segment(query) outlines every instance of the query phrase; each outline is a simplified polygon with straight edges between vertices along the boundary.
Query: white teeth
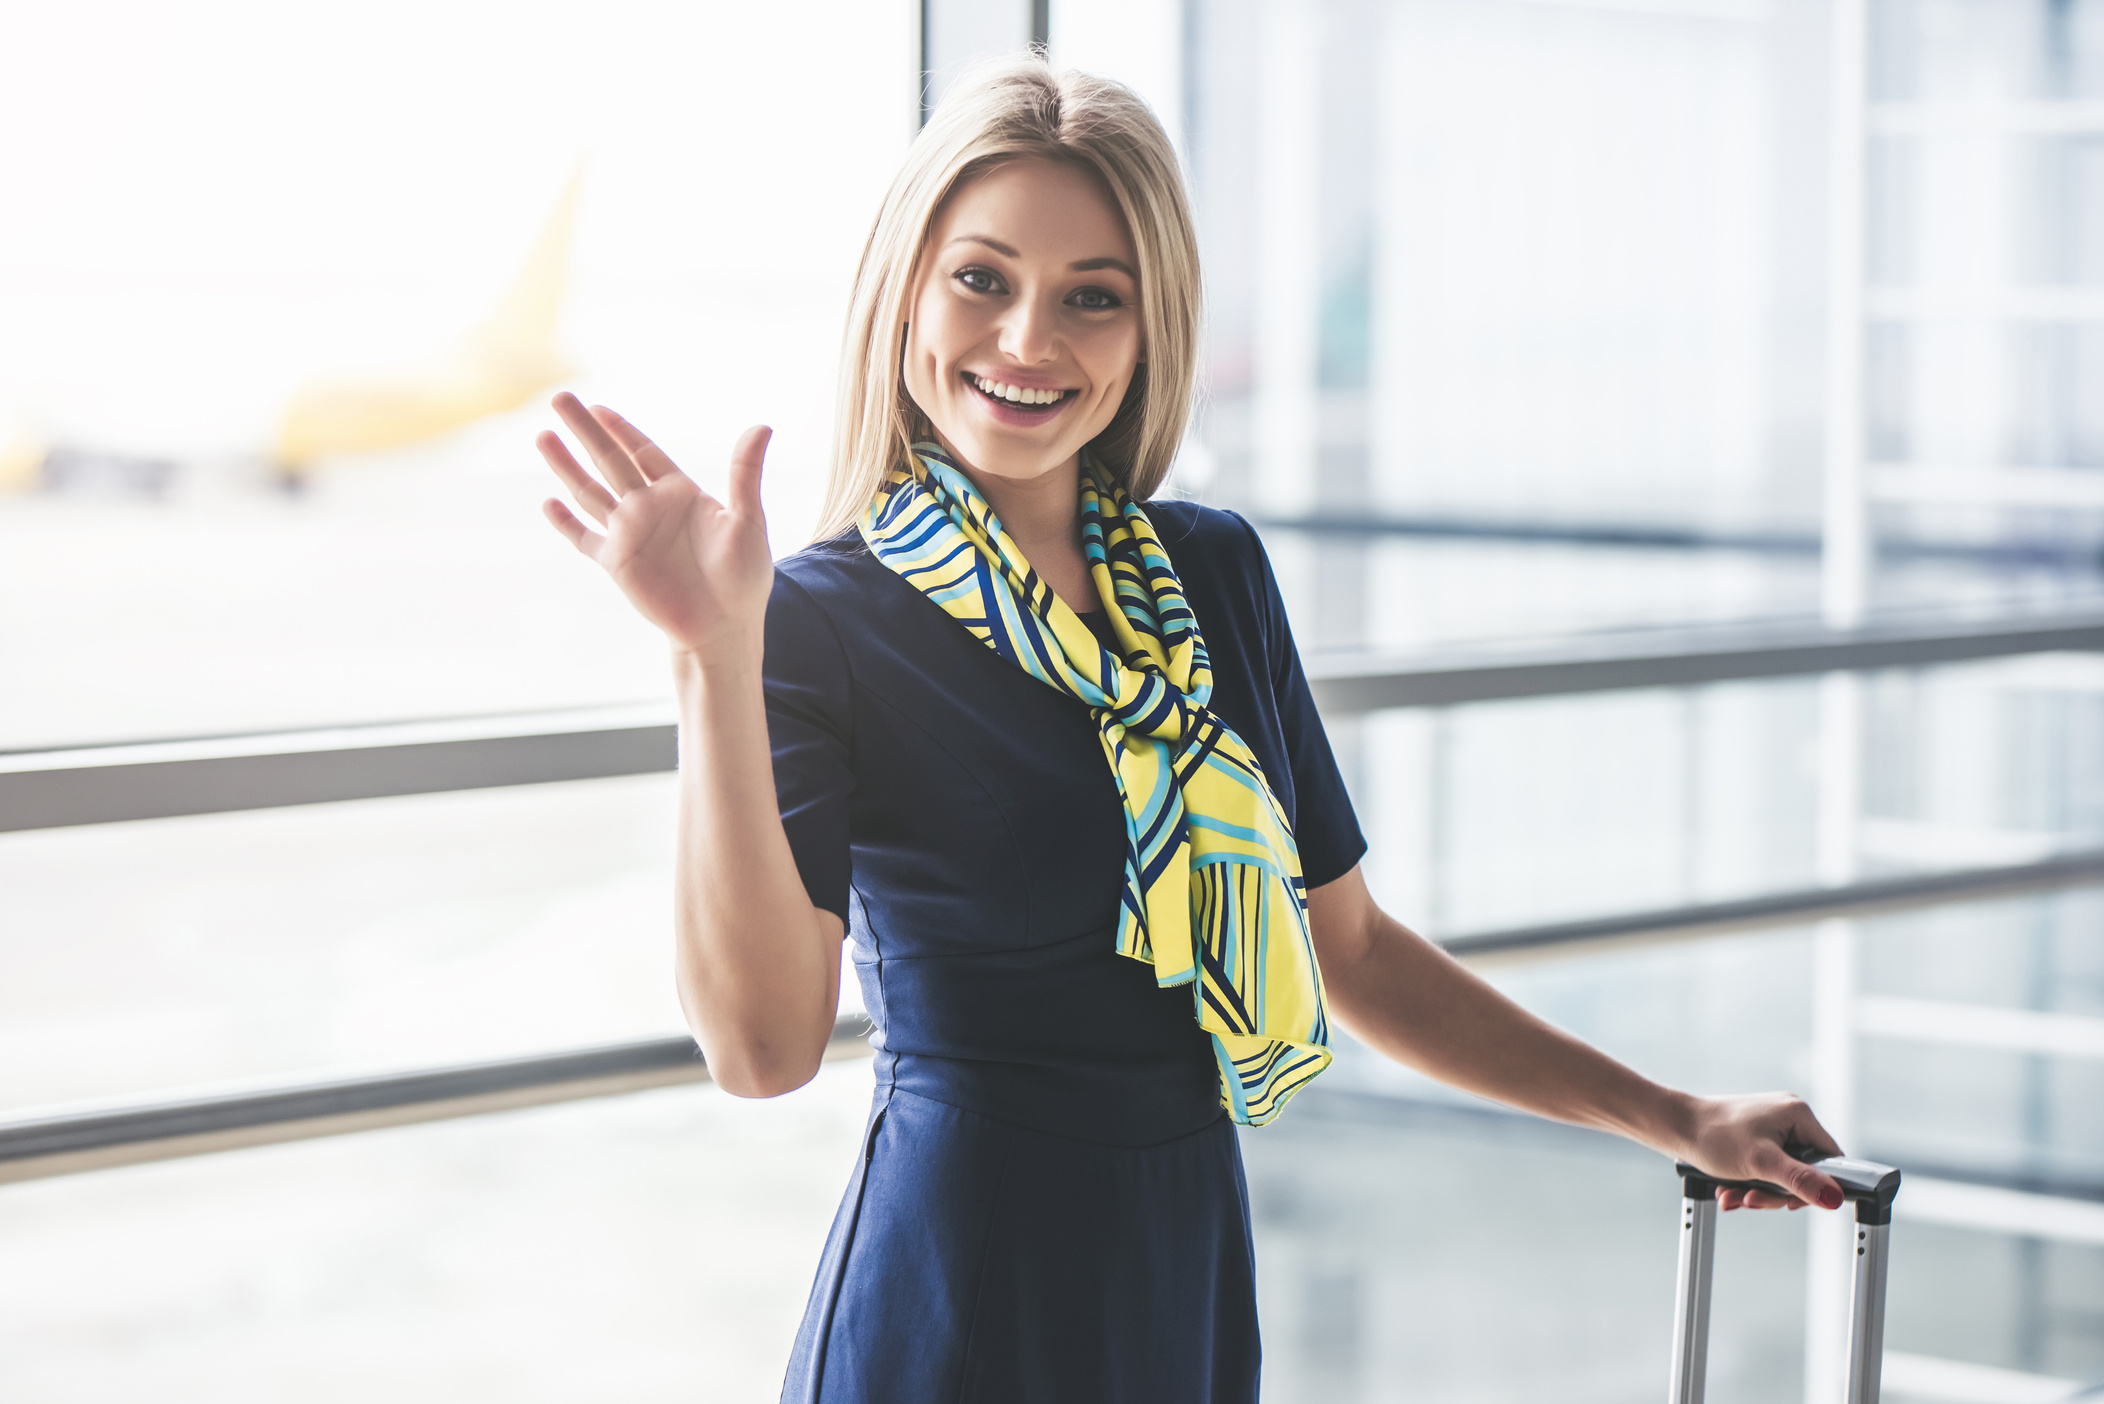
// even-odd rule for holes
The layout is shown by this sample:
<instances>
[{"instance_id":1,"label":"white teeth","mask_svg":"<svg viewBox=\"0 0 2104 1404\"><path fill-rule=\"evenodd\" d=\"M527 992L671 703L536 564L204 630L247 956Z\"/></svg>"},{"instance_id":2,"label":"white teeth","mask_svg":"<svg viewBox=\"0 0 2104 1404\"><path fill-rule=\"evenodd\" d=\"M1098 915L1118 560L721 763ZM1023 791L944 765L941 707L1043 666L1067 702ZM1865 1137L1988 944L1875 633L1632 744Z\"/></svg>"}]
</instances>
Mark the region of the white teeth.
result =
<instances>
[{"instance_id":1,"label":"white teeth","mask_svg":"<svg viewBox=\"0 0 2104 1404\"><path fill-rule=\"evenodd\" d=\"M1031 389L995 382L987 378L974 375L973 383L983 392L994 398L1004 399L1008 402L1029 405L1041 405L1053 403L1063 398L1065 392L1057 389Z\"/></svg>"}]
</instances>

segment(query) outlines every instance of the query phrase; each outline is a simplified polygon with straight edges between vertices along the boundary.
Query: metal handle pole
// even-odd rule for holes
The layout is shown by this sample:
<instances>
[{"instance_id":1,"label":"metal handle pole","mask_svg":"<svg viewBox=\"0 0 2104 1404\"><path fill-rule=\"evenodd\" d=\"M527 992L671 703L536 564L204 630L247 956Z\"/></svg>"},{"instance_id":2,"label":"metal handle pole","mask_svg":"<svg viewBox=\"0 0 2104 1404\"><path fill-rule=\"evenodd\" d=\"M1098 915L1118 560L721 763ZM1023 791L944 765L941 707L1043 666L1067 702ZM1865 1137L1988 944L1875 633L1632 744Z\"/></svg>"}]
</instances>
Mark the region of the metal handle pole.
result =
<instances>
[{"instance_id":1,"label":"metal handle pole","mask_svg":"<svg viewBox=\"0 0 2104 1404\"><path fill-rule=\"evenodd\" d=\"M1717 1212L1714 1182L1698 1177L1684 1180L1679 1247L1679 1271L1669 1404L1703 1404L1706 1375L1706 1362Z\"/></svg>"},{"instance_id":2,"label":"metal handle pole","mask_svg":"<svg viewBox=\"0 0 2104 1404\"><path fill-rule=\"evenodd\" d=\"M1846 1199L1856 1204L1855 1266L1849 1333L1849 1367L1845 1404L1878 1404L1880 1395L1889 1234L1892 1205L1903 1177L1896 1168L1843 1156L1811 1162L1839 1185ZM1789 1193L1774 1184L1756 1180L1717 1180L1685 1161L1677 1164L1683 1192L1679 1282L1670 1404L1700 1404L1703 1399L1718 1189L1757 1189L1777 1196Z\"/></svg>"},{"instance_id":3,"label":"metal handle pole","mask_svg":"<svg viewBox=\"0 0 2104 1404\"><path fill-rule=\"evenodd\" d=\"M1855 1261L1850 1317L1847 1404L1878 1404L1880 1396L1888 1254L1889 1222L1863 1222L1859 1217L1855 1235Z\"/></svg>"}]
</instances>

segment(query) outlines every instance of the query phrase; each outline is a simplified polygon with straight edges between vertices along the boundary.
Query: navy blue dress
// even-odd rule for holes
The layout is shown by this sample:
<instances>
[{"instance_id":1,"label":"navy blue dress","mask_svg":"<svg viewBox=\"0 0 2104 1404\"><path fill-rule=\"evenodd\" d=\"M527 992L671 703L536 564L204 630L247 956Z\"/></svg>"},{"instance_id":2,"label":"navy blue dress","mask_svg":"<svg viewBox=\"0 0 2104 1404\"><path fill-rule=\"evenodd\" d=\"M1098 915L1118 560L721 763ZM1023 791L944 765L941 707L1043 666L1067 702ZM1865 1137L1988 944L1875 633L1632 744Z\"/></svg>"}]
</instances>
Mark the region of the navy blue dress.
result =
<instances>
[{"instance_id":1,"label":"navy blue dress","mask_svg":"<svg viewBox=\"0 0 2104 1404\"><path fill-rule=\"evenodd\" d=\"M1157 989L1149 967L1113 951L1126 841L1119 799L1087 708L1003 660L878 560L853 533L781 560L766 621L765 686L779 808L812 901L842 916L874 1031L876 1091L861 1154L824 1251L784 1385L784 1404L1073 1404L1249 1404L1257 1398L1259 1354L1247 1196L1234 1129L1219 1105L1216 1065L1187 987ZM1311 890L1350 871L1365 847L1302 672L1276 584L1254 531L1235 514L1167 500L1147 507L1198 620L1214 666L1213 710L1249 744L1291 819Z\"/></svg>"}]
</instances>

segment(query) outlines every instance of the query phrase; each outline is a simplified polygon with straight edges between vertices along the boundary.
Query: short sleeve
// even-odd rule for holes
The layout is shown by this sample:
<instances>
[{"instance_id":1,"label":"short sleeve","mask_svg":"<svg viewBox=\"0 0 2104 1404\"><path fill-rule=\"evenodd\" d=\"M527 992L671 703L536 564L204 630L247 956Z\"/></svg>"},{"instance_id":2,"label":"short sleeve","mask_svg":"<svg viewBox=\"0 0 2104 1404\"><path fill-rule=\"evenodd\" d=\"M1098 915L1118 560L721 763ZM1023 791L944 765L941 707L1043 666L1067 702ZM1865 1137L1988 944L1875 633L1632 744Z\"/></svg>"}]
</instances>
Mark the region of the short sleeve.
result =
<instances>
[{"instance_id":1,"label":"short sleeve","mask_svg":"<svg viewBox=\"0 0 2104 1404\"><path fill-rule=\"evenodd\" d=\"M1349 873L1368 848L1317 708L1295 643L1280 589L1260 539L1247 521L1234 514L1249 536L1256 563L1264 642L1279 723L1285 746L1295 799L1294 829L1305 883L1311 891Z\"/></svg>"},{"instance_id":2,"label":"short sleeve","mask_svg":"<svg viewBox=\"0 0 2104 1404\"><path fill-rule=\"evenodd\" d=\"M829 618L807 591L778 569L765 620L763 671L765 703L778 808L800 875L813 904L848 920L850 876L849 805L852 788L852 690L847 660Z\"/></svg>"}]
</instances>

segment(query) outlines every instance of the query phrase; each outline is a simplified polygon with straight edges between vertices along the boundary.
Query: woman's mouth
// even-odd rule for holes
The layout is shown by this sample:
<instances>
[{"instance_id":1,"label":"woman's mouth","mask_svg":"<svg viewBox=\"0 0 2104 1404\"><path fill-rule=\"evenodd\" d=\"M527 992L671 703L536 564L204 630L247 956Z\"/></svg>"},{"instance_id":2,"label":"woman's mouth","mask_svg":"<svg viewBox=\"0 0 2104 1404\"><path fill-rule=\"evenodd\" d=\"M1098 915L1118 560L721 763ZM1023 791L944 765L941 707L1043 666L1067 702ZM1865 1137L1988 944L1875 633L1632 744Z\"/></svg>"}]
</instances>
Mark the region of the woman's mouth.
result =
<instances>
[{"instance_id":1,"label":"woman's mouth","mask_svg":"<svg viewBox=\"0 0 2104 1404\"><path fill-rule=\"evenodd\" d=\"M968 372L961 372L962 378L973 393L989 406L998 418L1006 422L1021 424L1041 423L1060 412L1068 401L1078 396L1079 390L1023 387Z\"/></svg>"}]
</instances>

